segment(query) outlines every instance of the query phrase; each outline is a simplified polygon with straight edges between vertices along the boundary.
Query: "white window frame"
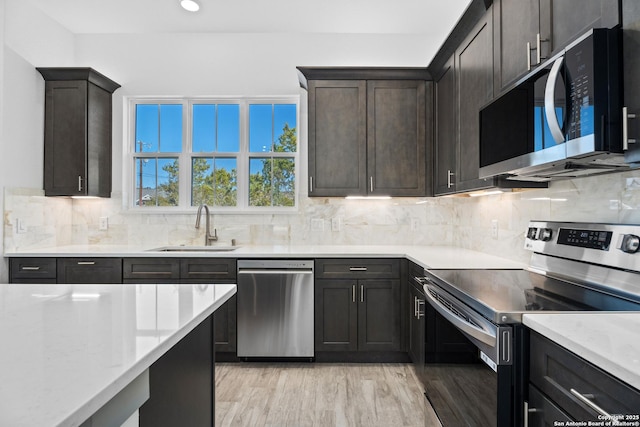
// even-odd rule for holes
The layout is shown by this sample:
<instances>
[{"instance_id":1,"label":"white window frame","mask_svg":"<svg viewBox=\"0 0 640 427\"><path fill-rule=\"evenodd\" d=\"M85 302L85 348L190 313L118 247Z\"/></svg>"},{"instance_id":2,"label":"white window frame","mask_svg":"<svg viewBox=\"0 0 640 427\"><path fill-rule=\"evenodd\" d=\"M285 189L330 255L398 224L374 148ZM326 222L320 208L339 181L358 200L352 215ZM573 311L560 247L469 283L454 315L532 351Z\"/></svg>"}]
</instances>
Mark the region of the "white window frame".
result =
<instances>
[{"instance_id":1,"label":"white window frame","mask_svg":"<svg viewBox=\"0 0 640 427\"><path fill-rule=\"evenodd\" d=\"M300 193L302 184L300 159L301 147L300 116L300 95L289 96L245 97L144 97L140 96L124 98L125 107L126 133L123 143L123 208L129 213L154 214L178 214L194 211L198 206L191 206L191 162L194 157L206 157L207 153L192 153L192 106L196 104L237 104L240 108L240 149L238 153L215 153L221 157L230 154L236 155L238 180L237 198L238 204L234 207L210 206L211 211L217 213L252 214L297 213L300 205ZM249 108L250 104L292 104L296 106L296 123L297 151L284 153L267 152L263 155L249 152ZM136 104L178 104L183 106L182 113L183 125L182 129L183 149L181 153L160 152L136 152L135 130ZM249 161L251 157L293 158L295 163L295 177L294 206L290 207L271 206L267 207L249 206ZM136 206L133 201L136 182L134 157L148 157L152 158L177 157L179 169L179 206Z\"/></svg>"}]
</instances>

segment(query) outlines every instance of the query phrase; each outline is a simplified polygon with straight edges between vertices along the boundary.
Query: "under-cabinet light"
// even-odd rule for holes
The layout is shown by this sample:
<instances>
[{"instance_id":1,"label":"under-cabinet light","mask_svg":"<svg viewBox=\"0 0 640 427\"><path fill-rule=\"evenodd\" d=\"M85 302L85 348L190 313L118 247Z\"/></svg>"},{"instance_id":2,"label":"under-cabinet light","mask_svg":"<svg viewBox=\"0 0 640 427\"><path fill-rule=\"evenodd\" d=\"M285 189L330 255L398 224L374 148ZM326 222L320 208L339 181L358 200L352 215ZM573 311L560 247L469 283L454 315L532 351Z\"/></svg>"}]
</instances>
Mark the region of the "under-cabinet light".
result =
<instances>
[{"instance_id":1,"label":"under-cabinet light","mask_svg":"<svg viewBox=\"0 0 640 427\"><path fill-rule=\"evenodd\" d=\"M198 3L194 0L181 0L180 3L183 9L184 9L191 12L196 12L198 11L200 7Z\"/></svg>"},{"instance_id":2,"label":"under-cabinet light","mask_svg":"<svg viewBox=\"0 0 640 427\"><path fill-rule=\"evenodd\" d=\"M392 198L391 196L346 196L345 199L350 200L388 200Z\"/></svg>"},{"instance_id":3,"label":"under-cabinet light","mask_svg":"<svg viewBox=\"0 0 640 427\"><path fill-rule=\"evenodd\" d=\"M491 195L501 194L505 191L501 190L493 190L489 191L482 191L469 193L470 198L471 197L475 197Z\"/></svg>"}]
</instances>

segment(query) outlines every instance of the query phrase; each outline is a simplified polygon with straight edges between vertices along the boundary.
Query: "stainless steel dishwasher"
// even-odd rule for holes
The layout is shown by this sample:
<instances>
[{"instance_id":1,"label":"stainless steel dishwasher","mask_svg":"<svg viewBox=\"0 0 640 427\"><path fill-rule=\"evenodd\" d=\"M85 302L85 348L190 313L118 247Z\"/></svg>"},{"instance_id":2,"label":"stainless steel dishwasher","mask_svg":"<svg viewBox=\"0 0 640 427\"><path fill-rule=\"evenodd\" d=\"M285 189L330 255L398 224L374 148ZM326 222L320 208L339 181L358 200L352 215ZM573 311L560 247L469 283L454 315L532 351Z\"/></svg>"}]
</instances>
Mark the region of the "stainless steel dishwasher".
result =
<instances>
[{"instance_id":1,"label":"stainless steel dishwasher","mask_svg":"<svg viewBox=\"0 0 640 427\"><path fill-rule=\"evenodd\" d=\"M237 307L237 354L239 358L314 358L314 287L313 274L314 264L313 260L238 260Z\"/></svg>"}]
</instances>

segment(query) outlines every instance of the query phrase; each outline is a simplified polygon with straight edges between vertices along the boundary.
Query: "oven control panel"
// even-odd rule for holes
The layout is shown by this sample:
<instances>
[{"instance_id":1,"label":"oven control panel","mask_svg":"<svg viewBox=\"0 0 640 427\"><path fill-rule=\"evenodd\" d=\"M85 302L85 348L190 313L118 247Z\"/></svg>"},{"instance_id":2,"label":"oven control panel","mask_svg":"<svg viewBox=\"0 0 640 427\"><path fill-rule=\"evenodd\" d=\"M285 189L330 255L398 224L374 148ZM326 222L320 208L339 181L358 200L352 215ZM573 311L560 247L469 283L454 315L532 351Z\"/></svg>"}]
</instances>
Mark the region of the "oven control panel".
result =
<instances>
[{"instance_id":1,"label":"oven control panel","mask_svg":"<svg viewBox=\"0 0 640 427\"><path fill-rule=\"evenodd\" d=\"M608 251L609 249L613 233L609 231L588 230L559 228L557 244L592 249Z\"/></svg>"},{"instance_id":2,"label":"oven control panel","mask_svg":"<svg viewBox=\"0 0 640 427\"><path fill-rule=\"evenodd\" d=\"M557 222L547 221L531 221L525 233L525 249L544 255L550 255L562 258L640 272L640 225L592 223Z\"/></svg>"}]
</instances>

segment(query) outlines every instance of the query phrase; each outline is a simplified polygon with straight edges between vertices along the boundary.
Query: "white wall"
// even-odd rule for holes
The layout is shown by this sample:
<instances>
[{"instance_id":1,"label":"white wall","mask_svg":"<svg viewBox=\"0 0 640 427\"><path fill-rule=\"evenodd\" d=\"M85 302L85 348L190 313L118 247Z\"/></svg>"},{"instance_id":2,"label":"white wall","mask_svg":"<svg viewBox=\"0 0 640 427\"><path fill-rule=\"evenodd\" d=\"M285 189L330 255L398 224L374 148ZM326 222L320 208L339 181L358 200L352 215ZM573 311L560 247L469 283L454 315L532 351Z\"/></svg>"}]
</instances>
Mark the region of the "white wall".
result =
<instances>
[{"instance_id":1,"label":"white wall","mask_svg":"<svg viewBox=\"0 0 640 427\"><path fill-rule=\"evenodd\" d=\"M71 33L27 2L18 0L0 0L0 22L2 22L0 38L2 48L0 54L0 187L0 205L4 206L4 189L13 187L42 188L43 160L44 81L34 67L41 66L68 66L74 63L74 38ZM15 226L5 217L0 235L4 238L5 232ZM1 262L0 267L0 282L7 279L6 262Z\"/></svg>"}]
</instances>

